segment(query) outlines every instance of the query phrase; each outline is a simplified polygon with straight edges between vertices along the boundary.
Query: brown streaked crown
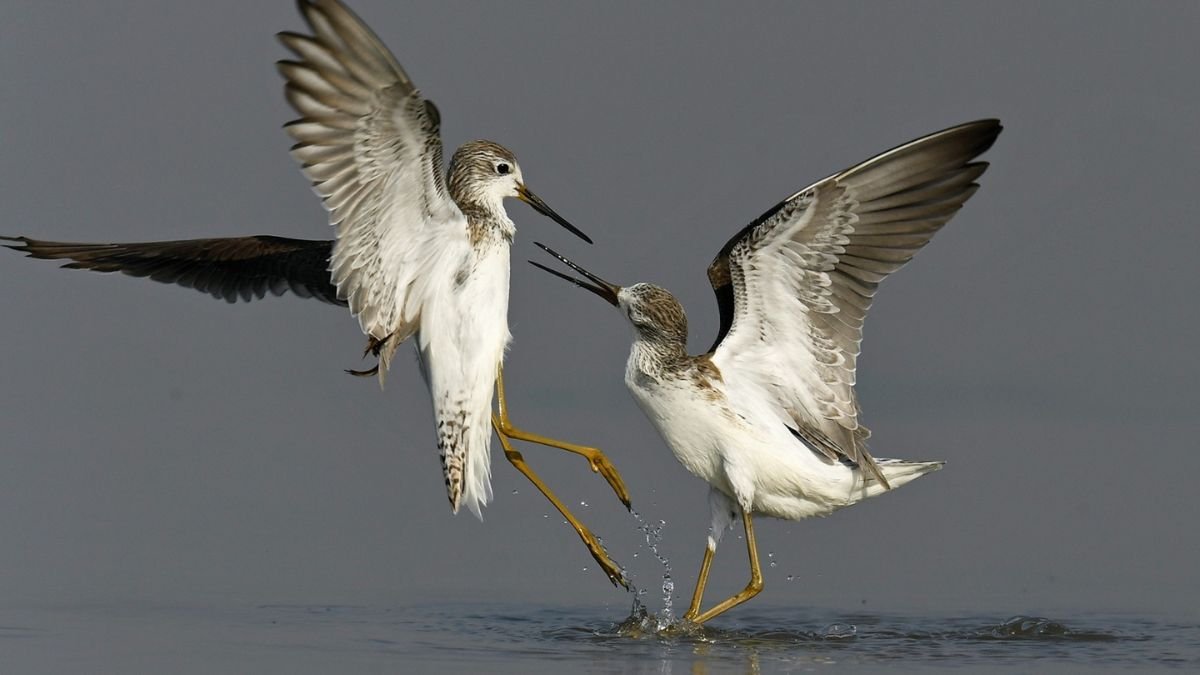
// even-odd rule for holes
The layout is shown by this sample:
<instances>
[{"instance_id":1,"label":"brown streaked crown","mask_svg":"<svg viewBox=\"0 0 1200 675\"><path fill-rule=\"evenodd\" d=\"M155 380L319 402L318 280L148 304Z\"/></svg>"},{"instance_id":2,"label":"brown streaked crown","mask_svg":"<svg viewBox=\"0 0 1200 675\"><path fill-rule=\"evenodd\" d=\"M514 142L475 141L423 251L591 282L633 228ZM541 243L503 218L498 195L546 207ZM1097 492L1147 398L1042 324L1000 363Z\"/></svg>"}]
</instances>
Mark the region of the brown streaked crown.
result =
<instances>
[{"instance_id":1,"label":"brown streaked crown","mask_svg":"<svg viewBox=\"0 0 1200 675\"><path fill-rule=\"evenodd\" d=\"M626 306L630 320L641 334L647 338L685 345L688 333L687 319L683 308L676 298L668 291L656 285L645 283L639 283L621 290L621 298Z\"/></svg>"},{"instance_id":2,"label":"brown streaked crown","mask_svg":"<svg viewBox=\"0 0 1200 675\"><path fill-rule=\"evenodd\" d=\"M451 198L461 206L477 202L481 196L475 193L481 185L496 175L496 163L501 162L509 164L509 176L517 171L517 164L515 156L511 151L495 142L484 140L476 140L464 144L457 149L451 159L448 171L447 189Z\"/></svg>"}]
</instances>

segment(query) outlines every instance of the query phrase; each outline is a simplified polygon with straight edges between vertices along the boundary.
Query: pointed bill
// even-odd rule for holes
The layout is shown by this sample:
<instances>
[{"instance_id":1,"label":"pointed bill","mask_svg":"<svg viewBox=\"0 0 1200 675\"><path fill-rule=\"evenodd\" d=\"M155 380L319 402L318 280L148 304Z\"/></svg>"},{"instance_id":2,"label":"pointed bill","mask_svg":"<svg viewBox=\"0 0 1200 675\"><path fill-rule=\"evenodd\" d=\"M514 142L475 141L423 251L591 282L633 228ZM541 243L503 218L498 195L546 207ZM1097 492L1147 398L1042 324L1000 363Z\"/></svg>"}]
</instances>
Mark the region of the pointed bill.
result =
<instances>
[{"instance_id":1,"label":"pointed bill","mask_svg":"<svg viewBox=\"0 0 1200 675\"><path fill-rule=\"evenodd\" d=\"M538 242L533 242L537 246L585 277L588 281L581 280L555 270L533 261L528 261L533 265L551 274L576 285L597 295L614 306L619 304L618 298L621 287L606 281L578 265L552 249Z\"/></svg>"},{"instance_id":2,"label":"pointed bill","mask_svg":"<svg viewBox=\"0 0 1200 675\"><path fill-rule=\"evenodd\" d=\"M529 205L544 216L548 217L569 231L590 244L594 243L588 236L554 211L540 198L531 191L522 183L517 188L518 198Z\"/></svg>"}]
</instances>

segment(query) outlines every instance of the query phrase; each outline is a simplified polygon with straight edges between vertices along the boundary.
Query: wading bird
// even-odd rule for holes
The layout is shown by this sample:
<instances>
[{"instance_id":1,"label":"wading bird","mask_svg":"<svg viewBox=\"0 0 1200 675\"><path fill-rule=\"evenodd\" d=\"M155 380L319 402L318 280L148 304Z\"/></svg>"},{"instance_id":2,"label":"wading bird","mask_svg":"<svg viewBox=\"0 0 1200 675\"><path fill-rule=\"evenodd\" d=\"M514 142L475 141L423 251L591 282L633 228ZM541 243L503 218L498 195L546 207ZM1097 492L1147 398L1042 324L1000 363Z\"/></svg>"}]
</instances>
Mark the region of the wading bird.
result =
<instances>
[{"instance_id":1,"label":"wading bird","mask_svg":"<svg viewBox=\"0 0 1200 675\"><path fill-rule=\"evenodd\" d=\"M528 189L513 153L490 141L467 142L455 152L444 176L439 110L419 92L394 56L365 24L338 0L299 0L299 9L313 34L281 33L279 39L298 59L279 62L287 99L300 117L284 127L297 143L291 151L327 208L337 236L334 241L312 241L269 236L121 244L81 244L8 237L12 248L38 258L70 260L65 267L124 273L193 288L232 302L291 292L348 307L368 337L368 350L378 356L381 383L398 346L414 334L422 373L430 390L447 493L454 513L464 505L478 516L490 499L490 429L496 429L508 460L542 492L571 524L612 582L625 585L624 576L593 534L553 494L512 446L510 440L528 441L583 455L628 508L631 501L618 471L599 450L548 438L516 428L508 417L501 363L510 338L507 319L510 272L509 252L515 229L503 206L504 198L518 198L590 243L589 239Z\"/></svg>"},{"instance_id":2,"label":"wading bird","mask_svg":"<svg viewBox=\"0 0 1200 675\"><path fill-rule=\"evenodd\" d=\"M682 465L710 485L711 528L693 597L684 619L701 624L759 594L763 585L752 520L754 514L792 520L824 515L909 482L942 466L942 462L915 462L871 457L865 444L870 432L859 422L860 410L854 387L864 319L880 282L911 259L972 195L987 163L971 161L990 147L1002 129L997 120L983 120L957 126L905 144L797 192L737 233L720 251L706 271L720 308L720 332L711 350L697 357L686 354L687 324L683 306L666 290L644 282L623 288L603 280L545 246L537 244L587 279L583 281L533 262L542 269L587 289L619 308L634 327L634 339L624 376L628 389ZM723 534L740 514L745 531L752 577L745 589L701 613L701 604L713 556Z\"/></svg>"}]
</instances>

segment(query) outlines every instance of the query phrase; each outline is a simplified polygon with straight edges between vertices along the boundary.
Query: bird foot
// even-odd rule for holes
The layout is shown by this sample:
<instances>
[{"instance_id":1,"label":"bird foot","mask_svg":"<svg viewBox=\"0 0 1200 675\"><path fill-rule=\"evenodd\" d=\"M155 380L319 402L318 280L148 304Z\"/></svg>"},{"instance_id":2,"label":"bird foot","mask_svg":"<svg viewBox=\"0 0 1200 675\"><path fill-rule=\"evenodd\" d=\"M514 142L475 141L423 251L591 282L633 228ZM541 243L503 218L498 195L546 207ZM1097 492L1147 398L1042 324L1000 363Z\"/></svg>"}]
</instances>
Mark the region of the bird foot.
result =
<instances>
[{"instance_id":1,"label":"bird foot","mask_svg":"<svg viewBox=\"0 0 1200 675\"><path fill-rule=\"evenodd\" d=\"M363 352L363 359L370 355L379 357L384 346L390 337L381 340L372 336L368 336L368 342ZM367 370L362 370L346 369L345 373L358 377L372 377L378 374L381 366L378 364L372 368Z\"/></svg>"},{"instance_id":2,"label":"bird foot","mask_svg":"<svg viewBox=\"0 0 1200 675\"><path fill-rule=\"evenodd\" d=\"M606 456L598 451L587 457L592 471L601 475L608 483L628 511L632 509L630 496L617 469Z\"/></svg>"},{"instance_id":3,"label":"bird foot","mask_svg":"<svg viewBox=\"0 0 1200 675\"><path fill-rule=\"evenodd\" d=\"M585 528L580 534L590 553L614 585L622 587L626 590L630 590L630 584L621 567L611 559L598 539L589 531Z\"/></svg>"}]
</instances>

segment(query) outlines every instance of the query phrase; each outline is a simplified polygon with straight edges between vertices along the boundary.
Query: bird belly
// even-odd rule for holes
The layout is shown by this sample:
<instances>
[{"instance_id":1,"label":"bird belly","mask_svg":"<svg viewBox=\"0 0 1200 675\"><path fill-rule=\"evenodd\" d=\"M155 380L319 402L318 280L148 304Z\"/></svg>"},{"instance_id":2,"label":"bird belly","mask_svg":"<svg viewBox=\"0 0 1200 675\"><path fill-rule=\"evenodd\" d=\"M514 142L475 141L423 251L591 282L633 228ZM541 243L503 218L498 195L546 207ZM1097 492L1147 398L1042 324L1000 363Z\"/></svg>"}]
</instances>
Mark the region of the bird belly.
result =
<instances>
[{"instance_id":1,"label":"bird belly","mask_svg":"<svg viewBox=\"0 0 1200 675\"><path fill-rule=\"evenodd\" d=\"M829 463L801 443L769 411L732 403L724 391L715 397L678 381L656 381L633 372L627 376L627 384L635 399L684 468L739 504L748 506L753 513L790 520L827 515L835 510L860 500L864 496L857 473L840 463Z\"/></svg>"},{"instance_id":2,"label":"bird belly","mask_svg":"<svg viewBox=\"0 0 1200 675\"><path fill-rule=\"evenodd\" d=\"M511 338L507 323L509 281L507 247L503 247L503 254L478 255L474 251L463 259L455 274L445 275L446 283L435 291L422 313L419 341L422 369L429 386L448 493L453 507L464 504L477 514L491 500L490 473L491 416L495 378L505 350Z\"/></svg>"},{"instance_id":3,"label":"bird belly","mask_svg":"<svg viewBox=\"0 0 1200 675\"><path fill-rule=\"evenodd\" d=\"M839 462L830 462L792 435L785 424L769 410L745 404L751 397L739 397L743 404L737 412L754 431L739 438L725 438L728 454L736 453L737 461L729 463L729 471L745 473L744 477L734 478L732 482L749 481L753 487L752 509L755 513L790 520L826 515L863 498L861 477L855 470Z\"/></svg>"}]
</instances>

